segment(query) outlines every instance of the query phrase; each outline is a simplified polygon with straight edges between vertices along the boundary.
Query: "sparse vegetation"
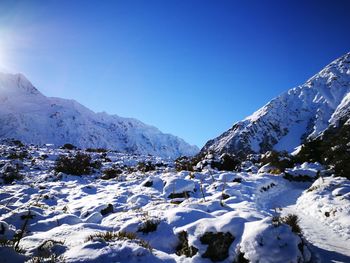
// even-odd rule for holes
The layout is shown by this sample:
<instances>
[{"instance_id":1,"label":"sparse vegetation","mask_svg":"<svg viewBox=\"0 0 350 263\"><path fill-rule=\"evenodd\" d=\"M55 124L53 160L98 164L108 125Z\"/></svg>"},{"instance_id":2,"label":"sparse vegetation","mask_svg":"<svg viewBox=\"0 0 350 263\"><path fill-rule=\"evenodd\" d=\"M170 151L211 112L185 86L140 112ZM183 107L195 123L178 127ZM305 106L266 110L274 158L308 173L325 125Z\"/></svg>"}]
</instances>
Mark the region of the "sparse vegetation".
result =
<instances>
[{"instance_id":1,"label":"sparse vegetation","mask_svg":"<svg viewBox=\"0 0 350 263\"><path fill-rule=\"evenodd\" d=\"M156 166L149 161L150 162L139 162L137 165L136 169L139 171L143 172L147 172L156 170Z\"/></svg>"},{"instance_id":2,"label":"sparse vegetation","mask_svg":"<svg viewBox=\"0 0 350 263\"><path fill-rule=\"evenodd\" d=\"M19 169L17 165L15 165L8 163L1 169L0 174L0 179L2 179L5 184L10 184L16 180L21 180L23 179L23 175L19 172Z\"/></svg>"},{"instance_id":3,"label":"sparse vegetation","mask_svg":"<svg viewBox=\"0 0 350 263\"><path fill-rule=\"evenodd\" d=\"M92 168L97 170L101 169L102 165L101 161L97 160L93 160L95 161L91 161L90 166Z\"/></svg>"},{"instance_id":4,"label":"sparse vegetation","mask_svg":"<svg viewBox=\"0 0 350 263\"><path fill-rule=\"evenodd\" d=\"M243 235L246 230L237 231L229 225L241 223L235 221L242 211L247 212L243 201L251 208L255 208L255 202L263 212L281 195L288 194L290 184L279 177L263 172L255 176L260 165L254 163L248 164L244 167L254 167L251 172L218 172L208 166L211 160L219 161L217 157L207 156L205 167L200 162L197 167L204 171L182 172L177 173L172 169L168 169L164 172L157 163L161 159L148 156L144 157L111 152L107 153L114 163L107 164L102 161L106 153L89 154L73 151L69 152L46 147L25 146L24 150L31 154L40 171L30 164L31 159L22 161L3 158L0 161L0 171L4 171L7 165L11 165L26 176L25 182L17 185L3 186L8 191L0 194L3 199L0 203L5 214L3 227L0 223L0 238L10 236L13 240L1 240L0 245L20 252L22 247L28 247L28 239L31 246L22 257L31 262L64 262L62 255L67 255L71 261L74 256L83 258L85 247L94 251L97 260L104 259L105 255L101 248L117 255L111 260L119 260L119 251L129 257L154 257L158 261L160 253L168 253L167 257L177 259L174 254L185 257L215 261L229 260L236 263L244 263L249 262L245 257L252 259L251 252L243 243L247 237ZM262 221L268 232L261 232L261 238L252 236L252 241L262 245L261 249L265 250L271 247L269 241L284 245L286 240L300 240L291 231L302 237L297 215L275 216L273 223L276 227L266 224L269 220ZM323 183L310 188L309 192L321 187L322 191L302 195L309 200L311 195L328 194L333 197L334 202L343 201L348 192L343 183L344 178L325 177ZM103 168L93 176L79 177L62 177L61 181L57 182L58 176L51 170L53 159L60 153L66 154L57 159L55 168L61 167L68 163L69 169L83 168L79 163L86 164L86 171L92 174L95 160L100 161ZM320 165L305 164L285 171L315 175L318 169L323 169ZM342 212L337 205L336 209L324 208L316 215L327 220L337 220ZM87 239L90 243L78 242L72 245L70 238L85 240L87 230L104 231L111 229L133 229L134 233L130 232L103 232L90 235ZM58 238L58 235L49 236L53 231L68 240L67 245L49 238ZM141 238L151 241L157 252L153 256L140 246L152 251L151 245ZM136 170L147 171L149 163L157 170L149 174L142 174ZM291 244L308 253L307 247L291 241ZM276 191L271 196L263 193L276 185ZM253 224L246 224L247 230L254 234ZM8 153L8 146L0 147L0 152ZM196 170L193 159L187 159L191 167ZM247 222L252 222L261 218L247 217ZM121 178L121 180L104 181L100 179L100 174L102 179ZM166 208L174 209L167 214L162 211ZM23 205L28 205L30 209L23 211ZM237 211L228 216L233 207ZM170 244L163 244L158 240L165 240ZM32 174L39 174L34 180ZM137 252L127 252L131 248ZM3 250L14 253L7 248ZM280 235L281 231L287 236ZM48 224L41 224L47 220Z\"/></svg>"},{"instance_id":5,"label":"sparse vegetation","mask_svg":"<svg viewBox=\"0 0 350 263\"><path fill-rule=\"evenodd\" d=\"M139 227L137 231L145 234L156 231L159 224L160 224L160 220L152 219L147 219L147 220L143 222L141 226Z\"/></svg>"},{"instance_id":6,"label":"sparse vegetation","mask_svg":"<svg viewBox=\"0 0 350 263\"><path fill-rule=\"evenodd\" d=\"M20 142L22 141L16 139L12 139L11 142L14 146L21 147L26 146L22 143L24 142Z\"/></svg>"},{"instance_id":7,"label":"sparse vegetation","mask_svg":"<svg viewBox=\"0 0 350 263\"><path fill-rule=\"evenodd\" d=\"M241 177L237 177L233 179L232 182L242 183L242 179L243 180Z\"/></svg>"},{"instance_id":8,"label":"sparse vegetation","mask_svg":"<svg viewBox=\"0 0 350 263\"><path fill-rule=\"evenodd\" d=\"M297 215L293 214L289 214L286 216L282 217L279 215L273 217L272 220L273 225L277 226L281 224L286 224L290 226L293 232L297 234L301 234L302 232L302 231L298 223L299 220Z\"/></svg>"},{"instance_id":9,"label":"sparse vegetation","mask_svg":"<svg viewBox=\"0 0 350 263\"><path fill-rule=\"evenodd\" d=\"M194 171L193 167L193 163L191 159L185 156L184 156L177 158L175 161L175 167L176 171Z\"/></svg>"},{"instance_id":10,"label":"sparse vegetation","mask_svg":"<svg viewBox=\"0 0 350 263\"><path fill-rule=\"evenodd\" d=\"M185 255L187 257L193 257L196 253L197 255L198 250L197 248L193 246L189 246L188 241L188 233L185 231L180 231L182 232L178 233L179 243L177 247L176 248L176 254L179 256Z\"/></svg>"},{"instance_id":11,"label":"sparse vegetation","mask_svg":"<svg viewBox=\"0 0 350 263\"><path fill-rule=\"evenodd\" d=\"M59 256L55 254L53 254L47 257L38 256L32 257L29 261L28 259L27 263L64 263L66 262L63 256Z\"/></svg>"},{"instance_id":12,"label":"sparse vegetation","mask_svg":"<svg viewBox=\"0 0 350 263\"><path fill-rule=\"evenodd\" d=\"M218 261L222 261L228 257L229 256L228 252L229 248L234 240L235 239L233 235L231 233L227 232L226 233L220 232L216 233L210 232L206 232L203 236L199 237L202 244L204 244L208 245L206 252L201 256L204 258L208 258L215 262Z\"/></svg>"},{"instance_id":13,"label":"sparse vegetation","mask_svg":"<svg viewBox=\"0 0 350 263\"><path fill-rule=\"evenodd\" d=\"M90 174L92 170L91 163L91 158L89 155L78 152L74 155L65 156L63 155L59 156L57 160L56 159L55 171L73 175L85 175Z\"/></svg>"},{"instance_id":14,"label":"sparse vegetation","mask_svg":"<svg viewBox=\"0 0 350 263\"><path fill-rule=\"evenodd\" d=\"M305 143L296 157L296 160L301 163L304 162L318 162L325 165L329 166L333 170L335 175L345 177L350 180L350 143L349 145L350 137L350 126L344 122L347 120L342 120L337 127L331 127L325 131L322 137L318 137L312 140Z\"/></svg>"},{"instance_id":15,"label":"sparse vegetation","mask_svg":"<svg viewBox=\"0 0 350 263\"><path fill-rule=\"evenodd\" d=\"M8 159L17 159L22 160L26 158L29 158L29 154L27 150L21 149L13 149L11 150L10 150L7 156Z\"/></svg>"},{"instance_id":16,"label":"sparse vegetation","mask_svg":"<svg viewBox=\"0 0 350 263\"><path fill-rule=\"evenodd\" d=\"M307 192L311 192L316 190L320 188L320 186L318 185L313 185L315 186L311 186L308 190L307 188Z\"/></svg>"},{"instance_id":17,"label":"sparse vegetation","mask_svg":"<svg viewBox=\"0 0 350 263\"><path fill-rule=\"evenodd\" d=\"M106 168L108 169L103 170L103 176L102 174L101 179L107 180L117 178L123 173L123 170L119 169L121 168L112 167L110 168Z\"/></svg>"},{"instance_id":18,"label":"sparse vegetation","mask_svg":"<svg viewBox=\"0 0 350 263\"><path fill-rule=\"evenodd\" d=\"M272 188L276 186L276 184L272 182L272 183L269 184L269 185L261 187L260 190L260 192L265 192Z\"/></svg>"},{"instance_id":19,"label":"sparse vegetation","mask_svg":"<svg viewBox=\"0 0 350 263\"><path fill-rule=\"evenodd\" d=\"M270 165L275 168L270 172L274 174L279 174L283 172L287 168L293 167L295 163L292 157L286 152L268 151L262 156L260 161L261 165L271 164Z\"/></svg>"},{"instance_id":20,"label":"sparse vegetation","mask_svg":"<svg viewBox=\"0 0 350 263\"><path fill-rule=\"evenodd\" d=\"M152 187L153 185L153 181L149 180L147 181L142 185L145 187Z\"/></svg>"},{"instance_id":21,"label":"sparse vegetation","mask_svg":"<svg viewBox=\"0 0 350 263\"><path fill-rule=\"evenodd\" d=\"M108 151L107 149L103 148L88 148L84 151L89 152L94 153L92 152L99 153L107 153Z\"/></svg>"},{"instance_id":22,"label":"sparse vegetation","mask_svg":"<svg viewBox=\"0 0 350 263\"><path fill-rule=\"evenodd\" d=\"M18 241L14 240L2 239L0 237L0 247L6 247L11 248L16 252L20 254L24 254L26 251L22 248L20 246L16 246L16 242Z\"/></svg>"},{"instance_id":23,"label":"sparse vegetation","mask_svg":"<svg viewBox=\"0 0 350 263\"><path fill-rule=\"evenodd\" d=\"M167 197L171 199L180 198L189 198L190 194L190 192L188 191L184 191L186 192L176 193L175 192L170 194L170 195Z\"/></svg>"},{"instance_id":24,"label":"sparse vegetation","mask_svg":"<svg viewBox=\"0 0 350 263\"><path fill-rule=\"evenodd\" d=\"M70 143L68 143L64 144L62 147L61 145L61 149L69 150L73 150L77 149L77 147Z\"/></svg>"},{"instance_id":25,"label":"sparse vegetation","mask_svg":"<svg viewBox=\"0 0 350 263\"><path fill-rule=\"evenodd\" d=\"M223 153L219 158L219 160L213 160L211 163L211 167L220 171L224 170L225 171L232 171L237 170L237 169L241 163L241 160L236 156L231 154Z\"/></svg>"},{"instance_id":26,"label":"sparse vegetation","mask_svg":"<svg viewBox=\"0 0 350 263\"><path fill-rule=\"evenodd\" d=\"M293 232L299 234L301 234L301 229L299 225L298 224L298 220L299 222L298 216L294 214L289 214L286 216L281 218L282 222L290 226L291 227Z\"/></svg>"},{"instance_id":27,"label":"sparse vegetation","mask_svg":"<svg viewBox=\"0 0 350 263\"><path fill-rule=\"evenodd\" d=\"M139 245L147 249L151 252L152 252L152 248L148 242L139 238L138 238L136 234L131 232L104 232L102 233L97 233L89 236L86 241L91 241L102 240L106 242L110 242L119 240L120 241L125 240L129 240L134 241Z\"/></svg>"},{"instance_id":28,"label":"sparse vegetation","mask_svg":"<svg viewBox=\"0 0 350 263\"><path fill-rule=\"evenodd\" d=\"M311 177L306 175L301 175L295 176L288 173L285 173L284 178L290 181L303 182L311 182L315 180L316 178Z\"/></svg>"},{"instance_id":29,"label":"sparse vegetation","mask_svg":"<svg viewBox=\"0 0 350 263\"><path fill-rule=\"evenodd\" d=\"M112 204L108 204L107 207L101 210L100 213L104 216L106 215L114 212L114 208Z\"/></svg>"},{"instance_id":30,"label":"sparse vegetation","mask_svg":"<svg viewBox=\"0 0 350 263\"><path fill-rule=\"evenodd\" d=\"M63 247L64 243L63 241L54 240L52 239L48 239L50 240L46 240L37 248L38 256L32 259L33 260L37 260L32 262L64 262L63 257L55 253L53 250L56 247ZM63 248L62 253L64 250Z\"/></svg>"}]
</instances>

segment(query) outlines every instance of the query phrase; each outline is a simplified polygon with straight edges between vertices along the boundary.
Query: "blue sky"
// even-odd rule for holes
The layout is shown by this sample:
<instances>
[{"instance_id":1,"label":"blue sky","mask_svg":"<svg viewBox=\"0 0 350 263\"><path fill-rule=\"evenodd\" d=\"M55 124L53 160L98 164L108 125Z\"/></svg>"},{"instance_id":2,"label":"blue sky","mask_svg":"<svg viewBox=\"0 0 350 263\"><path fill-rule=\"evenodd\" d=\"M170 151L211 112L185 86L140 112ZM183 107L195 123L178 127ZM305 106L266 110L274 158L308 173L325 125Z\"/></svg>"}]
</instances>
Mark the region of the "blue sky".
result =
<instances>
[{"instance_id":1,"label":"blue sky","mask_svg":"<svg viewBox=\"0 0 350 263\"><path fill-rule=\"evenodd\" d=\"M157 127L164 132L171 133L201 147L208 140L217 136L282 92L302 83L334 59L350 51L350 1L207 1L203 0L121 1L12 1L0 0L0 70L11 72L22 72L45 95L74 99L95 111L104 111L126 117L133 117Z\"/></svg>"}]
</instances>

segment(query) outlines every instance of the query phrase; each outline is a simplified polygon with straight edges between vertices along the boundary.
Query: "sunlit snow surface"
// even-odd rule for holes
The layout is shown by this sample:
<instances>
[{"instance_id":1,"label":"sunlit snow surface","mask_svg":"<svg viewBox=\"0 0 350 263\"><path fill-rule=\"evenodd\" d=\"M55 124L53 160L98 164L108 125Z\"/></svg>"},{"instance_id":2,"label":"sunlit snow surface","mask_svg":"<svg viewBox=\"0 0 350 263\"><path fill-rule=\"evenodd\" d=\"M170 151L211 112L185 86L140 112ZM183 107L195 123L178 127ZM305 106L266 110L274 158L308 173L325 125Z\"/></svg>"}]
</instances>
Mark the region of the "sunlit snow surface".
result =
<instances>
[{"instance_id":1,"label":"sunlit snow surface","mask_svg":"<svg viewBox=\"0 0 350 263\"><path fill-rule=\"evenodd\" d=\"M0 262L21 262L33 256L42 255L39 248L47 240L60 241L64 244L56 244L51 250L67 262L212 262L207 258L202 257L208 246L199 240L207 232L216 232L230 233L234 239L228 250L228 257L222 262L233 262L241 252L251 262L306 262L311 259L315 262L330 262L335 259L339 262L350 262L350 183L347 179L329 177L316 180L309 192L310 183L292 183L286 180L280 175L274 175L263 172L256 173L240 172L221 172L210 170L192 173L188 172L175 172L170 162L169 167L146 173L139 172L125 173L117 179L102 180L100 171L85 176L55 175L52 169L54 161L59 154L67 154L66 150L29 147L29 153L36 161L32 164L30 159L25 159L24 167L21 171L25 176L24 180L16 182L11 185L0 185L0 220L2 227L0 237L10 239L24 224L23 216L27 215L29 208L33 217L28 221L27 230L19 245L25 251L24 255L14 253L12 249L0 246ZM286 225L275 226L272 222L272 215L283 214L294 213L301 218L300 224L304 233L304 243L303 254L298 246L303 240ZM101 239L87 240L90 235L108 231L116 232L123 231L136 233L137 237L148 242L152 248L152 252L141 246L136 240L119 240L105 241ZM101 171L117 163L133 166L140 161L163 162L159 158L111 153L107 153L112 162L104 162ZM198 252L192 257L178 256L175 252L179 243L178 234L183 231L187 231L189 245L197 248ZM155 231L147 233L138 232L139 227L147 220L154 220L160 223ZM312 174L321 167L316 164L305 164L292 170L296 173L302 171ZM109 206L113 205L113 212L102 215L101 211ZM179 194L183 192L187 193L185 197L170 198L170 194ZM101 154L93 153L93 159L99 159ZM12 160L2 158L1 165ZM44 154L49 155L46 160L39 159ZM9 146L1 146L3 152Z\"/></svg>"}]
</instances>

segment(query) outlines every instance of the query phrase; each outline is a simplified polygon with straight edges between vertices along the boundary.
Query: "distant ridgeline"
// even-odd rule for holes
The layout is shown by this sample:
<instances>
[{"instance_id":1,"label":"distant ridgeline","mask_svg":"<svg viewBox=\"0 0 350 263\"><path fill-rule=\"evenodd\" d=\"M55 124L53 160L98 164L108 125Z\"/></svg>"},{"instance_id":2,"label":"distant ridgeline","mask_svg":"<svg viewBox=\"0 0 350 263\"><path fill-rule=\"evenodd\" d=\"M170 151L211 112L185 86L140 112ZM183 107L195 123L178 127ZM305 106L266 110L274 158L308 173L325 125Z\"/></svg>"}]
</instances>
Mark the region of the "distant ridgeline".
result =
<instances>
[{"instance_id":1,"label":"distant ridgeline","mask_svg":"<svg viewBox=\"0 0 350 263\"><path fill-rule=\"evenodd\" d=\"M109 115L105 113L96 113L92 111L75 101L58 98L50 98L43 95L21 74L6 74L0 73L0 138L14 138L20 140L25 143L42 144L50 143L59 146L69 143L81 148L106 148L126 153L147 154L169 158L175 158L182 155L186 155L190 156L196 154L199 149L195 146L191 146L183 140L175 136L163 133L156 128L145 124L138 120L129 118L125 118L114 115Z\"/></svg>"}]
</instances>

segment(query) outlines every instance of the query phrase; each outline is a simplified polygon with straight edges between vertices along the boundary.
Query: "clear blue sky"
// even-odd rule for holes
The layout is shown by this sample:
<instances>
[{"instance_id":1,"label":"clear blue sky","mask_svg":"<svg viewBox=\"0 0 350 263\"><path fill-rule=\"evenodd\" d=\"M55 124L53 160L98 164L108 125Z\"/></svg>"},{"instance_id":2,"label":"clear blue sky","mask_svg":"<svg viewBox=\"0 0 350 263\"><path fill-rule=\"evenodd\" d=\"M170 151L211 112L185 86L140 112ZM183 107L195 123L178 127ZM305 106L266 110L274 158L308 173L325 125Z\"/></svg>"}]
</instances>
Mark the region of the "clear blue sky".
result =
<instances>
[{"instance_id":1,"label":"clear blue sky","mask_svg":"<svg viewBox=\"0 0 350 263\"><path fill-rule=\"evenodd\" d=\"M350 51L350 1L207 1L203 0L121 1L8 1L0 0L0 69L25 74L32 83L47 96L55 96L74 99L95 111L104 111L126 117L133 117L157 127L163 131L177 135L201 147L208 140L220 134L282 92L302 83L334 59Z\"/></svg>"}]
</instances>

